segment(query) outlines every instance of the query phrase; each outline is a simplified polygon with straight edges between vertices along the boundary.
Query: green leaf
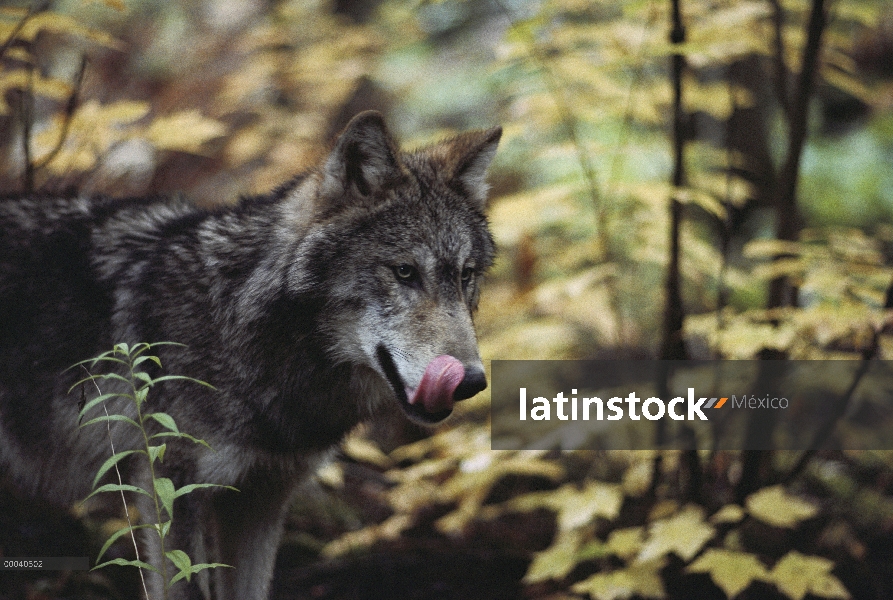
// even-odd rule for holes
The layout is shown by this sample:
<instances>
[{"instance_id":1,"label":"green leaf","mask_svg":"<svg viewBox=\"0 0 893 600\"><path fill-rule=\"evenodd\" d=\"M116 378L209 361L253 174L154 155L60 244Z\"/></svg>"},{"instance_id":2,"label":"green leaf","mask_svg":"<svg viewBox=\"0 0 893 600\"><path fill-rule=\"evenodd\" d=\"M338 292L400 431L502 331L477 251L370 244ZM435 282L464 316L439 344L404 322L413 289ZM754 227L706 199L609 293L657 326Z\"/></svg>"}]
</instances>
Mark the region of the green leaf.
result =
<instances>
[{"instance_id":1,"label":"green leaf","mask_svg":"<svg viewBox=\"0 0 893 600\"><path fill-rule=\"evenodd\" d=\"M157 459L163 463L164 456L166 449L166 444L162 444L157 446L148 446L148 452L151 463Z\"/></svg>"},{"instance_id":2,"label":"green leaf","mask_svg":"<svg viewBox=\"0 0 893 600\"><path fill-rule=\"evenodd\" d=\"M76 367L89 364L91 368L100 362L110 362L119 363L126 366L130 366L127 361L111 356L114 351L109 351L92 358L83 360L76 363L66 369L66 371ZM86 379L85 382L101 376L101 375L94 375Z\"/></svg>"},{"instance_id":3,"label":"green leaf","mask_svg":"<svg viewBox=\"0 0 893 600\"><path fill-rule=\"evenodd\" d=\"M153 385L160 382L171 380L177 380L190 381L201 385L209 388L216 391L215 387L208 383L191 377L176 375L167 375L156 378L152 380Z\"/></svg>"},{"instance_id":4,"label":"green leaf","mask_svg":"<svg viewBox=\"0 0 893 600\"><path fill-rule=\"evenodd\" d=\"M81 427L85 427L92 424L101 422L118 421L125 422L130 424L140 429L140 425L128 417L123 415L115 414L111 415L106 415L94 418L82 424Z\"/></svg>"},{"instance_id":5,"label":"green leaf","mask_svg":"<svg viewBox=\"0 0 893 600\"><path fill-rule=\"evenodd\" d=\"M206 569L223 567L226 568L234 568L230 565L219 563L202 563L198 564L192 565L188 571L181 571L171 579L170 584L174 583L185 577L189 580L190 575Z\"/></svg>"},{"instance_id":6,"label":"green leaf","mask_svg":"<svg viewBox=\"0 0 893 600\"><path fill-rule=\"evenodd\" d=\"M162 412L158 412L147 415L147 418L151 418L158 422L164 427L173 432L179 434L180 432L176 425L175 420L171 416L166 413Z\"/></svg>"},{"instance_id":7,"label":"green leaf","mask_svg":"<svg viewBox=\"0 0 893 600\"><path fill-rule=\"evenodd\" d=\"M189 484L178 489L177 490L174 497L176 498L189 493L197 489L216 487L221 487L238 492L239 491L237 488L230 486L218 484L203 483L201 484Z\"/></svg>"},{"instance_id":8,"label":"green leaf","mask_svg":"<svg viewBox=\"0 0 893 600\"><path fill-rule=\"evenodd\" d=\"M171 525L172 521L168 520L160 525L160 526L156 524L156 529L161 537L165 537L168 535Z\"/></svg>"},{"instance_id":9,"label":"green leaf","mask_svg":"<svg viewBox=\"0 0 893 600\"><path fill-rule=\"evenodd\" d=\"M144 356L140 356L135 359L132 364L133 367L137 367L139 365L143 362L149 360L155 363L159 367L163 367L160 360L157 356L149 355Z\"/></svg>"},{"instance_id":10,"label":"green leaf","mask_svg":"<svg viewBox=\"0 0 893 600\"><path fill-rule=\"evenodd\" d=\"M152 496L146 491L136 486L125 484L106 484L101 486L95 490L82 501L83 502L96 494L108 492L129 491L143 494L150 497Z\"/></svg>"},{"instance_id":11,"label":"green leaf","mask_svg":"<svg viewBox=\"0 0 893 600\"><path fill-rule=\"evenodd\" d=\"M174 437L188 439L194 442L194 443L202 445L209 449L213 451L213 448L206 442L204 440L198 439L188 434L180 432L163 432L154 434L148 439L152 439L160 437Z\"/></svg>"},{"instance_id":12,"label":"green leaf","mask_svg":"<svg viewBox=\"0 0 893 600\"><path fill-rule=\"evenodd\" d=\"M127 343L122 342L115 345L114 350L115 353L119 353L125 355L130 355L130 349Z\"/></svg>"},{"instance_id":13,"label":"green leaf","mask_svg":"<svg viewBox=\"0 0 893 600\"><path fill-rule=\"evenodd\" d=\"M129 387L132 382L127 378L116 373L105 373L98 375L99 379L106 380L116 380L125 383Z\"/></svg>"},{"instance_id":14,"label":"green leaf","mask_svg":"<svg viewBox=\"0 0 893 600\"><path fill-rule=\"evenodd\" d=\"M104 474L114 466L122 459L134 453L145 453L140 450L127 450L115 454L108 458L98 470L92 484L91 488L95 488L97 484Z\"/></svg>"},{"instance_id":15,"label":"green leaf","mask_svg":"<svg viewBox=\"0 0 893 600\"><path fill-rule=\"evenodd\" d=\"M144 403L148 395L148 387L143 387L135 391L134 400L136 404L138 409L140 409Z\"/></svg>"},{"instance_id":16,"label":"green leaf","mask_svg":"<svg viewBox=\"0 0 893 600\"><path fill-rule=\"evenodd\" d=\"M818 513L818 508L811 504L802 500L796 496L787 493L782 486L778 485L759 490L746 499L746 508L751 515L760 520L775 527L793 528L802 521L812 518Z\"/></svg>"},{"instance_id":17,"label":"green leaf","mask_svg":"<svg viewBox=\"0 0 893 600\"><path fill-rule=\"evenodd\" d=\"M154 572L159 573L158 569L153 566L152 565L139 560L128 560L121 558L116 558L116 559L103 563L92 568L91 571L105 567L109 565L130 566L147 569Z\"/></svg>"},{"instance_id":18,"label":"green leaf","mask_svg":"<svg viewBox=\"0 0 893 600\"><path fill-rule=\"evenodd\" d=\"M186 553L181 550L173 550L164 553L174 564L180 571L189 571L192 566L191 559Z\"/></svg>"},{"instance_id":19,"label":"green leaf","mask_svg":"<svg viewBox=\"0 0 893 600\"><path fill-rule=\"evenodd\" d=\"M175 487L172 481L167 478L156 478L154 481L154 488L158 497L171 519L173 518L173 502L176 497Z\"/></svg>"},{"instance_id":20,"label":"green leaf","mask_svg":"<svg viewBox=\"0 0 893 600\"><path fill-rule=\"evenodd\" d=\"M131 361L134 361L138 357L144 352L150 349L153 345L143 342L137 344L131 349L130 354ZM132 365L136 366L137 362L132 362Z\"/></svg>"},{"instance_id":21,"label":"green leaf","mask_svg":"<svg viewBox=\"0 0 893 600\"><path fill-rule=\"evenodd\" d=\"M135 530L154 527L153 526L144 524L145 525L124 526L115 532L106 540L99 553L96 560L98 562L111 545L121 537Z\"/></svg>"},{"instance_id":22,"label":"green leaf","mask_svg":"<svg viewBox=\"0 0 893 600\"><path fill-rule=\"evenodd\" d=\"M120 397L129 398L130 396L126 394L114 393L110 393L106 394L102 394L92 399L88 402L85 405L79 412L79 417L83 417L88 411L98 404L104 402L104 401L114 397Z\"/></svg>"},{"instance_id":23,"label":"green leaf","mask_svg":"<svg viewBox=\"0 0 893 600\"><path fill-rule=\"evenodd\" d=\"M720 587L729 599L734 598L756 580L764 581L768 580L768 572L754 554L711 548L686 569L690 572L697 572L708 573L715 584Z\"/></svg>"},{"instance_id":24,"label":"green leaf","mask_svg":"<svg viewBox=\"0 0 893 600\"><path fill-rule=\"evenodd\" d=\"M184 552L180 550L173 550L165 553L165 554L174 564L179 569L179 573L172 578L169 585L174 583L185 577L189 582L193 574L205 569L221 567L231 567L228 565L220 563L203 563L193 565L189 556Z\"/></svg>"},{"instance_id":25,"label":"green leaf","mask_svg":"<svg viewBox=\"0 0 893 600\"><path fill-rule=\"evenodd\" d=\"M142 381L149 385L153 385L154 381L149 374L143 371L137 371L133 373L134 379Z\"/></svg>"}]
</instances>

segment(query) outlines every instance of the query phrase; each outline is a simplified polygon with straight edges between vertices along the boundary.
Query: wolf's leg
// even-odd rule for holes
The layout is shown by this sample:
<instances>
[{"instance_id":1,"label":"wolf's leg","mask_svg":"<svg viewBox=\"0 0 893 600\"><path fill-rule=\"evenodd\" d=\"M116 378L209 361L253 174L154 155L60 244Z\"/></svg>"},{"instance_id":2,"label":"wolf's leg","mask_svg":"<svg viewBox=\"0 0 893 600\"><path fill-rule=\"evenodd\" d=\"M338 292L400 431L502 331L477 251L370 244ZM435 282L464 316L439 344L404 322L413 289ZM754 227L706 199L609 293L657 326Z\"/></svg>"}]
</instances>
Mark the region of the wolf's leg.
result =
<instances>
[{"instance_id":1,"label":"wolf's leg","mask_svg":"<svg viewBox=\"0 0 893 600\"><path fill-rule=\"evenodd\" d=\"M219 568L212 574L214 584L214 600L267 600L278 547L281 540L286 513L295 487L291 482L262 480L257 477L238 485L239 492L224 491L215 495L213 507L220 561L233 566L235 569Z\"/></svg>"},{"instance_id":2,"label":"wolf's leg","mask_svg":"<svg viewBox=\"0 0 893 600\"><path fill-rule=\"evenodd\" d=\"M215 562L213 555L214 532L209 529L208 508L210 504L210 495L198 491L180 497L175 501L174 511L175 515L168 534L165 539L165 551L181 550L187 554L193 564ZM191 576L191 581L180 580L169 589L167 597L171 600L213 600L209 583L210 578L207 570ZM142 529L141 559L161 571L162 557L160 538L154 529ZM154 523L158 520L153 500L140 494L136 498L142 523ZM145 575L149 596L152 600L164 598L164 584L162 575L147 571ZM171 561L166 560L167 576L168 581L177 574L178 570ZM145 489L152 489L150 485L140 485ZM167 518L162 508L162 521Z\"/></svg>"}]
</instances>

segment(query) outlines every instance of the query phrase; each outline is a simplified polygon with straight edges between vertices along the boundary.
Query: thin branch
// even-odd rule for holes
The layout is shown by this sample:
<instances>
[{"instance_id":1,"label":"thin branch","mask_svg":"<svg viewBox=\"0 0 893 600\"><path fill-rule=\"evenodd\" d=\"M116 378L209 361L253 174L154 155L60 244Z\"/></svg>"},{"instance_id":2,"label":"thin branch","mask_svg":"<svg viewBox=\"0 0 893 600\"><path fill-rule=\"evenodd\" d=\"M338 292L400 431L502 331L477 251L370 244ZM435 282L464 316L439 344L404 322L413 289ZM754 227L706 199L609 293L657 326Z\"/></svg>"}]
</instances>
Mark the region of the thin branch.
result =
<instances>
[{"instance_id":1,"label":"thin branch","mask_svg":"<svg viewBox=\"0 0 893 600\"><path fill-rule=\"evenodd\" d=\"M768 0L772 8L772 14L774 34L773 42L774 46L774 86L777 99L787 118L791 119L791 107L788 86L788 72L783 35L783 31L785 19L784 10L779 0Z\"/></svg>"},{"instance_id":2,"label":"thin branch","mask_svg":"<svg viewBox=\"0 0 893 600\"><path fill-rule=\"evenodd\" d=\"M729 265L729 251L732 233L732 188L734 173L734 152L732 143L734 118L729 117L726 122L725 140L726 160L725 195L723 199L723 207L725 211L724 219L720 220L720 267L717 277L717 295L716 318L717 335L715 349L715 358L721 358L722 338L725 327L725 321L723 312L728 300L727 276ZM728 92L732 116L738 109L737 99L734 91L734 84L732 74L728 73Z\"/></svg>"},{"instance_id":3,"label":"thin branch","mask_svg":"<svg viewBox=\"0 0 893 600\"><path fill-rule=\"evenodd\" d=\"M85 56L81 60L80 66L76 76L72 92L68 99L63 116L62 129L60 133L60 137L55 147L38 163L34 167L35 170L44 168L57 156L69 134L72 120L78 104L79 96L87 64L87 60Z\"/></svg>"},{"instance_id":4,"label":"thin branch","mask_svg":"<svg viewBox=\"0 0 893 600\"><path fill-rule=\"evenodd\" d=\"M680 241L683 206L675 195L670 200L670 237L669 260L665 290L665 309L660 359L687 359L687 352L682 334L684 315L680 278L680 258L681 248ZM686 185L685 152L685 115L683 105L683 91L682 74L686 64L684 54L674 53L671 58L671 74L673 90L673 143L674 169L672 177L672 185L676 188ZM676 45L684 43L686 36L685 28L682 22L680 0L671 0L672 23L669 37L672 44Z\"/></svg>"},{"instance_id":5,"label":"thin branch","mask_svg":"<svg viewBox=\"0 0 893 600\"><path fill-rule=\"evenodd\" d=\"M803 57L791 108L789 123L789 139L787 156L776 184L775 206L777 219L777 229L776 236L779 240L796 241L800 225L796 201L800 162L808 131L809 103L814 91L823 33L827 25L827 16L825 8L825 0L813 0L812 7L807 28L807 38L803 51ZM779 277L771 281L768 308L797 305L797 291L786 277Z\"/></svg>"},{"instance_id":6,"label":"thin branch","mask_svg":"<svg viewBox=\"0 0 893 600\"><path fill-rule=\"evenodd\" d=\"M22 18L13 29L9 37L5 40L0 48L0 59L1 61L4 55L10 47L26 24L37 12L32 4L28 9L27 13Z\"/></svg>"}]
</instances>

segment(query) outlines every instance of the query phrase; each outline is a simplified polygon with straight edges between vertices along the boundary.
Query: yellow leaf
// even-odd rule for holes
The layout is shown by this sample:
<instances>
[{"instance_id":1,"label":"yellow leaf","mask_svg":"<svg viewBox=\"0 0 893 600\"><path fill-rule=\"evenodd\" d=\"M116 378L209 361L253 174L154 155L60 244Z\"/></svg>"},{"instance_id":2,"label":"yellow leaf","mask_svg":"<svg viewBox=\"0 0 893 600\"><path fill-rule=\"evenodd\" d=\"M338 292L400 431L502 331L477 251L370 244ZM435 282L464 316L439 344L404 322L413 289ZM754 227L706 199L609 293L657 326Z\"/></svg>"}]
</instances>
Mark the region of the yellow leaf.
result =
<instances>
[{"instance_id":1,"label":"yellow leaf","mask_svg":"<svg viewBox=\"0 0 893 600\"><path fill-rule=\"evenodd\" d=\"M556 539L550 547L543 551L536 553L532 562L524 578L525 583L534 583L554 579L562 579L576 566L578 553L582 542L582 532L578 530L560 531Z\"/></svg>"},{"instance_id":2,"label":"yellow leaf","mask_svg":"<svg viewBox=\"0 0 893 600\"><path fill-rule=\"evenodd\" d=\"M744 509L740 506L736 504L729 504L724 506L712 516L711 515L710 521L715 524L724 523L734 523L739 522L744 518L745 514Z\"/></svg>"},{"instance_id":3,"label":"yellow leaf","mask_svg":"<svg viewBox=\"0 0 893 600\"><path fill-rule=\"evenodd\" d=\"M715 584L723 590L729 599L733 598L749 586L753 580L767 580L769 574L755 555L721 549L714 549L710 548L689 567L687 571L708 573Z\"/></svg>"},{"instance_id":4,"label":"yellow leaf","mask_svg":"<svg viewBox=\"0 0 893 600\"><path fill-rule=\"evenodd\" d=\"M148 102L123 100L106 105L101 105L95 101L91 101L81 106L76 113L77 117L85 121L92 121L99 125L112 124L112 125L133 123L145 117L150 112L150 106Z\"/></svg>"},{"instance_id":5,"label":"yellow leaf","mask_svg":"<svg viewBox=\"0 0 893 600\"><path fill-rule=\"evenodd\" d=\"M622 558L630 558L639 552L642 546L644 538L644 533L642 527L634 527L615 530L609 534L606 545L608 550L615 555Z\"/></svg>"},{"instance_id":6,"label":"yellow leaf","mask_svg":"<svg viewBox=\"0 0 893 600\"><path fill-rule=\"evenodd\" d=\"M348 436L341 444L342 451L345 455L358 461L363 462L384 468L389 468L391 465L391 461L378 446L366 438L356 434Z\"/></svg>"},{"instance_id":7,"label":"yellow leaf","mask_svg":"<svg viewBox=\"0 0 893 600\"><path fill-rule=\"evenodd\" d=\"M602 517L611 520L617 517L623 501L623 495L619 486L593 481L580 491L574 484L567 484L556 490L547 492L534 492L520 496L508 502L506 507L514 510L531 511L541 507L554 510L558 513L559 529L568 530L588 524L596 517Z\"/></svg>"},{"instance_id":8,"label":"yellow leaf","mask_svg":"<svg viewBox=\"0 0 893 600\"><path fill-rule=\"evenodd\" d=\"M847 599L851 597L849 593L839 580L830 573L834 565L833 561L820 557L803 555L795 551L791 551L779 560L769 575L769 579L785 594L794 600L801 600L809 593L826 598L838 598Z\"/></svg>"},{"instance_id":9,"label":"yellow leaf","mask_svg":"<svg viewBox=\"0 0 893 600\"><path fill-rule=\"evenodd\" d=\"M34 94L56 100L64 100L71 94L71 86L66 82L48 77L44 77L37 71L30 74L25 69L17 69L12 71L0 72L0 114L9 114L9 109L4 100L7 91L13 89L24 90L30 88Z\"/></svg>"},{"instance_id":10,"label":"yellow leaf","mask_svg":"<svg viewBox=\"0 0 893 600\"><path fill-rule=\"evenodd\" d=\"M62 174L72 171L86 171L94 167L99 158L113 145L131 136L130 125L147 115L150 109L148 103L133 101L121 101L106 105L101 105L94 99L80 106L71 121L69 130L61 149L47 167L51 173ZM59 143L63 129L63 117L58 113L54 118L51 126L35 135L33 144L37 163L44 159Z\"/></svg>"},{"instance_id":11,"label":"yellow leaf","mask_svg":"<svg viewBox=\"0 0 893 600\"><path fill-rule=\"evenodd\" d=\"M676 515L670 518L653 523L649 529L649 536L638 556L638 562L648 561L665 555L671 552L676 554L685 561L691 560L708 540L712 538L715 532L713 527L705 523L703 509L696 506L687 506Z\"/></svg>"},{"instance_id":12,"label":"yellow leaf","mask_svg":"<svg viewBox=\"0 0 893 600\"><path fill-rule=\"evenodd\" d=\"M111 36L102 31L83 26L73 17L49 11L45 11L30 17L19 33L18 38L27 41L33 40L37 33L43 30L78 36L106 47L120 50L124 48L123 44Z\"/></svg>"},{"instance_id":13,"label":"yellow leaf","mask_svg":"<svg viewBox=\"0 0 893 600\"><path fill-rule=\"evenodd\" d=\"M799 522L813 517L818 513L818 509L810 503L804 501L793 495L787 493L782 486L778 485L759 490L747 498L746 507L749 513L756 518L775 527L783 527L794 528Z\"/></svg>"},{"instance_id":14,"label":"yellow leaf","mask_svg":"<svg viewBox=\"0 0 893 600\"><path fill-rule=\"evenodd\" d=\"M148 138L158 149L177 150L198 154L202 145L211 139L223 136L226 132L226 128L221 122L203 116L199 111L193 109L155 118L149 127L147 133Z\"/></svg>"},{"instance_id":15,"label":"yellow leaf","mask_svg":"<svg viewBox=\"0 0 893 600\"><path fill-rule=\"evenodd\" d=\"M440 487L442 500L456 500L460 503L458 508L437 521L437 528L444 533L454 533L459 531L469 522L479 516L481 506L495 483L507 475L543 476L556 481L563 473L563 469L553 462L528 457L524 455L498 454L499 458L483 469L461 470L446 483Z\"/></svg>"},{"instance_id":16,"label":"yellow leaf","mask_svg":"<svg viewBox=\"0 0 893 600\"><path fill-rule=\"evenodd\" d=\"M357 530L348 532L327 544L322 550L322 554L330 559L360 549L369 547L381 540L393 540L398 538L406 528L413 524L411 516L398 514L389 518L379 525L373 525Z\"/></svg>"},{"instance_id":17,"label":"yellow leaf","mask_svg":"<svg viewBox=\"0 0 893 600\"><path fill-rule=\"evenodd\" d=\"M613 571L608 573L598 573L572 586L573 591L582 594L588 594L597 600L624 600L636 595L647 598L664 598L666 594L663 585L659 572L665 564L665 559L636 563L625 569Z\"/></svg>"},{"instance_id":18,"label":"yellow leaf","mask_svg":"<svg viewBox=\"0 0 893 600\"><path fill-rule=\"evenodd\" d=\"M564 530L575 528L588 524L597 516L612 520L618 516L623 500L623 495L619 487L615 485L594 481L589 483L581 490L577 490L571 486L565 486L561 488L555 505L559 510L559 527Z\"/></svg>"},{"instance_id":19,"label":"yellow leaf","mask_svg":"<svg viewBox=\"0 0 893 600\"><path fill-rule=\"evenodd\" d=\"M743 250L744 256L752 259L765 258L769 258L784 254L799 255L801 251L801 245L797 242L787 241L772 239L757 239L746 244Z\"/></svg>"}]
</instances>

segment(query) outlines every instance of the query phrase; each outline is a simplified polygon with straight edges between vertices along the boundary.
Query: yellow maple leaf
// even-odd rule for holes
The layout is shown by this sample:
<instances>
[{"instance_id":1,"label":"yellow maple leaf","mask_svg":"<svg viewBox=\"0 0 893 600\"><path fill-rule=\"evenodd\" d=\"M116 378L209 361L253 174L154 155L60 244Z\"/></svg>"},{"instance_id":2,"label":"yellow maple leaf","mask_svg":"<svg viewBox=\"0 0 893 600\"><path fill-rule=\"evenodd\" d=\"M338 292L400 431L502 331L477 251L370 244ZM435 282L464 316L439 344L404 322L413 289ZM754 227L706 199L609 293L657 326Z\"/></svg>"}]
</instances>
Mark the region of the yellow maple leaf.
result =
<instances>
[{"instance_id":1,"label":"yellow maple leaf","mask_svg":"<svg viewBox=\"0 0 893 600\"><path fill-rule=\"evenodd\" d=\"M814 505L786 492L782 486L778 485L759 490L746 499L746 507L749 513L756 518L772 526L792 528L802 521L811 518L817 514L818 510Z\"/></svg>"},{"instance_id":2,"label":"yellow maple leaf","mask_svg":"<svg viewBox=\"0 0 893 600\"><path fill-rule=\"evenodd\" d=\"M691 560L703 546L715 533L714 528L705 522L703 508L691 505L684 508L676 515L667 519L656 521L649 528L649 535L638 556L638 561L648 561L672 552L676 554L685 561Z\"/></svg>"},{"instance_id":3,"label":"yellow maple leaf","mask_svg":"<svg viewBox=\"0 0 893 600\"><path fill-rule=\"evenodd\" d=\"M647 598L664 598L666 594L663 585L659 572L665 564L665 559L661 559L633 564L627 568L606 573L598 573L576 584L571 588L575 592L588 595L598 600L624 600L636 595Z\"/></svg>"},{"instance_id":4,"label":"yellow maple leaf","mask_svg":"<svg viewBox=\"0 0 893 600\"><path fill-rule=\"evenodd\" d=\"M212 139L223 136L226 132L226 128L223 123L204 116L197 110L193 109L158 117L153 120L146 133L147 137L157 149L178 150L195 154L199 154L203 144Z\"/></svg>"},{"instance_id":5,"label":"yellow maple leaf","mask_svg":"<svg viewBox=\"0 0 893 600\"><path fill-rule=\"evenodd\" d=\"M643 543L644 535L642 527L632 527L612 531L609 535L606 544L609 551L617 556L624 558L629 558L637 554L640 550Z\"/></svg>"},{"instance_id":6,"label":"yellow maple leaf","mask_svg":"<svg viewBox=\"0 0 893 600\"><path fill-rule=\"evenodd\" d=\"M711 548L686 569L691 572L697 572L708 573L715 584L723 590L728 598L732 599L745 589L755 580L767 580L768 572L754 554Z\"/></svg>"},{"instance_id":7,"label":"yellow maple leaf","mask_svg":"<svg viewBox=\"0 0 893 600\"><path fill-rule=\"evenodd\" d=\"M582 532L578 530L560 531L553 544L546 550L536 553L532 562L524 578L524 583L534 583L552 579L562 579L577 565L580 546L582 542Z\"/></svg>"},{"instance_id":8,"label":"yellow maple leaf","mask_svg":"<svg viewBox=\"0 0 893 600\"><path fill-rule=\"evenodd\" d=\"M849 593L840 581L829 572L835 567L832 561L823 557L803 555L795 551L791 551L782 557L772 570L768 579L774 583L782 592L794 600L801 600L809 593L826 598L834 598L847 599L851 597Z\"/></svg>"},{"instance_id":9,"label":"yellow maple leaf","mask_svg":"<svg viewBox=\"0 0 893 600\"><path fill-rule=\"evenodd\" d=\"M739 522L745 517L745 512L743 508L736 504L729 504L724 506L710 517L710 522L715 524L724 523L734 523Z\"/></svg>"}]
</instances>

